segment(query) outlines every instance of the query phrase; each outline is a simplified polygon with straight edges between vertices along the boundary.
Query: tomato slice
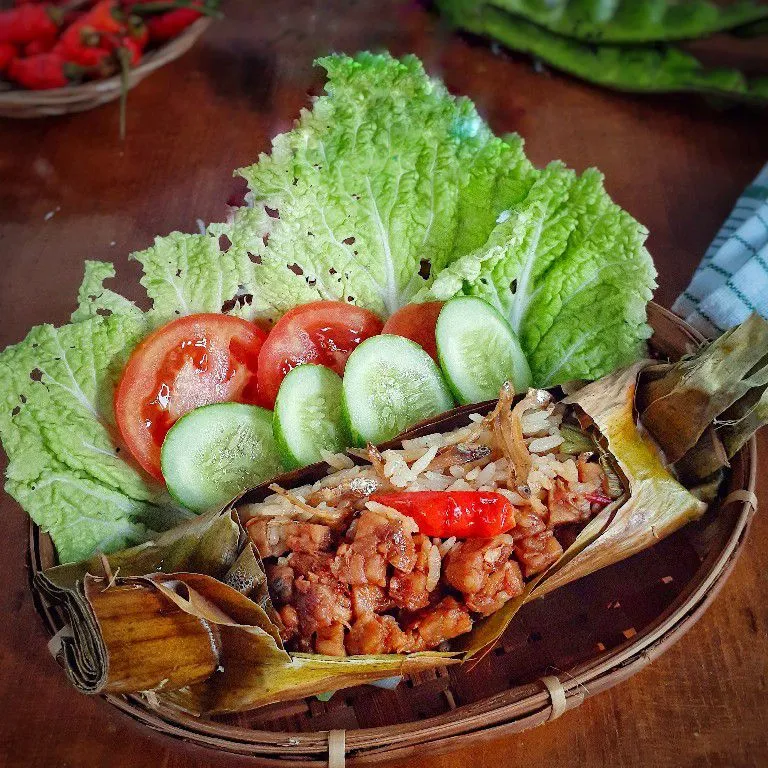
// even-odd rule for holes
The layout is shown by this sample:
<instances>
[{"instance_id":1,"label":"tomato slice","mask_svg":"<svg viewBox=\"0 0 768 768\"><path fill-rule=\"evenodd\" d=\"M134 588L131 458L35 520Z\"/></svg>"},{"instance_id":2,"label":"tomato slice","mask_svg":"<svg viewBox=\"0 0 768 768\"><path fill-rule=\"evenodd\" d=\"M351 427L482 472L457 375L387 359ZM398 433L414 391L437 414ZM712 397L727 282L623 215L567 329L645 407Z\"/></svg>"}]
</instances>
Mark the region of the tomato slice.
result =
<instances>
[{"instance_id":1,"label":"tomato slice","mask_svg":"<svg viewBox=\"0 0 768 768\"><path fill-rule=\"evenodd\" d=\"M161 481L160 448L168 430L182 415L199 406L223 402L257 403L258 399L256 374L259 354L267 334L253 324L239 318L216 314L197 314L175 320L155 331L139 344L130 357L115 395L115 412L118 427L127 446L141 467Z\"/></svg>"},{"instance_id":2,"label":"tomato slice","mask_svg":"<svg viewBox=\"0 0 768 768\"><path fill-rule=\"evenodd\" d=\"M435 329L438 316L443 306L443 302L436 301L417 304L408 304L396 311L385 323L382 333L402 336L418 343L437 363L438 359L435 334Z\"/></svg>"},{"instance_id":3,"label":"tomato slice","mask_svg":"<svg viewBox=\"0 0 768 768\"><path fill-rule=\"evenodd\" d=\"M259 354L257 378L261 404L273 409L281 381L290 370L303 363L312 363L327 366L341 376L350 353L364 340L381 332L383 323L376 315L368 310L342 302L328 301L318 301L296 307L289 311L275 324Z\"/></svg>"}]
</instances>

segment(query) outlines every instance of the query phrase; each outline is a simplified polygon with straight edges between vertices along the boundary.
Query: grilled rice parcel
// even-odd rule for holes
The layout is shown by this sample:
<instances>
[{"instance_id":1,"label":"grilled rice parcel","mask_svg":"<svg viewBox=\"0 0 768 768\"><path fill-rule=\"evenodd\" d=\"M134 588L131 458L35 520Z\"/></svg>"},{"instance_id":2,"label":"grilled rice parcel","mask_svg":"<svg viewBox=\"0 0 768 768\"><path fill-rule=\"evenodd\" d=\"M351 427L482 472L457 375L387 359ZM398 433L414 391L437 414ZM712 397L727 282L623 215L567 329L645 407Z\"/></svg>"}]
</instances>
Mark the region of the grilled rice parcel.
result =
<instances>
[{"instance_id":1,"label":"grilled rice parcel","mask_svg":"<svg viewBox=\"0 0 768 768\"><path fill-rule=\"evenodd\" d=\"M72 682L84 692L145 693L154 700L198 714L236 711L462 661L497 641L525 602L643 550L701 515L716 494L729 460L764 420L767 324L756 317L676 364L642 361L562 397L562 393L533 390L515 395L506 385L497 402L466 407L440 416L389 445L327 457L327 463L295 471L135 548L45 570L34 581L48 601L62 606L68 622L51 644Z\"/></svg>"},{"instance_id":2,"label":"grilled rice parcel","mask_svg":"<svg viewBox=\"0 0 768 768\"><path fill-rule=\"evenodd\" d=\"M356 466L346 455L328 456L328 462L338 470L313 484L288 490L273 484L274 493L261 503L241 506L239 511L250 538L264 561L271 599L278 612L281 638L288 649L334 656L401 653L429 650L470 631L477 618L489 616L524 592L524 583L556 563L575 531L623 493L619 477L575 419L567 424L566 407L545 390L532 390L513 406L511 389L505 388L495 409L486 418L474 413L468 426L403 441L401 448L379 451L371 445L361 454L367 462Z\"/></svg>"}]
</instances>

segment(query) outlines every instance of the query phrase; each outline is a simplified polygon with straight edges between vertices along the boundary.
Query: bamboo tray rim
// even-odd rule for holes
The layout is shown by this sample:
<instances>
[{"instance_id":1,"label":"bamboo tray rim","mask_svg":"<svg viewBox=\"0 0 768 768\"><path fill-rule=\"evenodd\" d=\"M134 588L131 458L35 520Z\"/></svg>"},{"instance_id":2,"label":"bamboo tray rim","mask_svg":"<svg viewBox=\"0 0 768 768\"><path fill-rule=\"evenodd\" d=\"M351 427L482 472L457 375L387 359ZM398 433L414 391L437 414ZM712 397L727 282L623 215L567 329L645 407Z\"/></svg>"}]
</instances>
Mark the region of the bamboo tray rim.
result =
<instances>
[{"instance_id":1,"label":"bamboo tray rim","mask_svg":"<svg viewBox=\"0 0 768 768\"><path fill-rule=\"evenodd\" d=\"M738 454L741 459L740 489L720 504L741 502L741 507L726 540L705 556L681 593L653 620L627 641L567 670L558 670L552 676L561 687L566 702L556 710L553 694L541 680L519 685L472 703L459 706L439 715L394 725L352 729L346 731L346 751L358 762L372 762L406 755L416 746L439 744L441 749L448 748L468 736L482 732L484 737L497 736L530 728L578 706L588 697L597 694L630 677L672 645L690 629L716 597L735 565L756 509L754 494L757 470L757 440L753 437ZM278 731L254 729L198 718L169 706L155 708L138 695L120 696L107 694L103 696L109 703L154 730L221 751L261 757L264 765L309 766L324 762L329 750L329 731ZM668 310L651 302L649 306L649 321L655 317L674 325L694 342L704 340L701 335ZM30 519L29 552L32 576L41 568L39 528ZM61 622L55 610L41 602L36 594L36 606L49 631L56 632ZM287 760L287 749L296 760Z\"/></svg>"}]
</instances>

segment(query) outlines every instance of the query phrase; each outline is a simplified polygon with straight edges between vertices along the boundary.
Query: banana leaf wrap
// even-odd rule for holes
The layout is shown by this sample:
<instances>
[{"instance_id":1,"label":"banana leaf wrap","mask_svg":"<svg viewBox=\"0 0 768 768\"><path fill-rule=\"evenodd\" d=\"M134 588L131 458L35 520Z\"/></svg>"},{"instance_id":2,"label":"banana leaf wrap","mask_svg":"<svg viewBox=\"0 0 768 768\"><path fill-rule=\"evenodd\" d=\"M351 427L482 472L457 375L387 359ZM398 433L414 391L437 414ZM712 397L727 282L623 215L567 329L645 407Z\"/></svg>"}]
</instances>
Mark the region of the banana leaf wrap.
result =
<instances>
[{"instance_id":1,"label":"banana leaf wrap","mask_svg":"<svg viewBox=\"0 0 768 768\"><path fill-rule=\"evenodd\" d=\"M85 562L53 567L35 576L35 586L49 602L61 605L70 622L54 639L52 650L72 683L84 693L131 693L152 691L159 701L166 701L195 714L243 711L272 702L294 698L451 663L455 654L443 653L337 658L306 654L290 654L283 649L267 590L264 570L231 505L223 510L206 513L144 544L108 556L97 556Z\"/></svg>"},{"instance_id":2,"label":"banana leaf wrap","mask_svg":"<svg viewBox=\"0 0 768 768\"><path fill-rule=\"evenodd\" d=\"M524 593L474 625L471 632L454 640L445 652L336 657L289 652L284 649L269 596L263 564L238 519L237 506L261 502L271 492L267 483L243 494L223 510L207 513L145 544L112 555L50 569L36 576L35 584L49 601L62 604L70 625L57 635L55 652L73 683L86 693L152 691L157 699L196 714L233 712L453 663L480 653L499 638L522 605L568 583L638 553L703 514L707 505L678 480L669 456L684 458L694 449L701 451L703 474L692 471L692 484L705 482L716 491L731 434L742 445L749 426L765 422L763 371L768 323L751 319L742 330L674 365L645 360L581 388L565 400L595 440L602 459L610 463L621 479L624 494L599 511L552 566L526 583ZM416 427L381 448L398 447L401 440L465 426L473 413L489 414L497 404L493 402L461 407ZM740 360L706 390L717 406L701 407L703 384L691 371L712 370L712 361L723 358L723 345ZM316 481L331 471L326 464L315 464L273 480L288 489ZM685 430L652 429L687 410L690 422ZM652 407L653 419L641 424L637 413ZM752 364L744 362L745 348L752 347Z\"/></svg>"}]
</instances>

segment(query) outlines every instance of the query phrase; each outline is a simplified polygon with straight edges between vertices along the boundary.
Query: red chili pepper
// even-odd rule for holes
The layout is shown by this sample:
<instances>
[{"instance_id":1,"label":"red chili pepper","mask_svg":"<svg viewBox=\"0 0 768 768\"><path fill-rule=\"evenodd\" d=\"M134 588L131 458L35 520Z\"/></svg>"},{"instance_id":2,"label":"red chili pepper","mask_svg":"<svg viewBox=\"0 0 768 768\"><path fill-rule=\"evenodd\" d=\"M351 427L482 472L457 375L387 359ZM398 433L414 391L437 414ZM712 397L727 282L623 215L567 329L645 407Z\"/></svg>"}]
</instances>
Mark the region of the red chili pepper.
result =
<instances>
[{"instance_id":1,"label":"red chili pepper","mask_svg":"<svg viewBox=\"0 0 768 768\"><path fill-rule=\"evenodd\" d=\"M182 31L188 27L203 15L201 12L192 8L179 8L147 19L147 25L150 39L154 42L164 42L178 36Z\"/></svg>"},{"instance_id":2,"label":"red chili pepper","mask_svg":"<svg viewBox=\"0 0 768 768\"><path fill-rule=\"evenodd\" d=\"M597 490L593 492L587 493L583 496L591 503L600 504L604 506L610 503L612 499L600 491Z\"/></svg>"},{"instance_id":3,"label":"red chili pepper","mask_svg":"<svg viewBox=\"0 0 768 768\"><path fill-rule=\"evenodd\" d=\"M37 5L46 4L41 0L14 0L13 5L18 6L27 5L31 5L33 4ZM49 4L59 6L70 2L70 0L50 0Z\"/></svg>"},{"instance_id":4,"label":"red chili pepper","mask_svg":"<svg viewBox=\"0 0 768 768\"><path fill-rule=\"evenodd\" d=\"M24 56L28 57L50 52L54 48L56 40L52 39L41 39L35 40L25 45L24 49Z\"/></svg>"},{"instance_id":5,"label":"red chili pepper","mask_svg":"<svg viewBox=\"0 0 768 768\"><path fill-rule=\"evenodd\" d=\"M4 72L10 64L17 56L18 52L15 46L9 43L0 43L0 72Z\"/></svg>"},{"instance_id":6,"label":"red chili pepper","mask_svg":"<svg viewBox=\"0 0 768 768\"><path fill-rule=\"evenodd\" d=\"M55 53L47 53L23 59L14 59L9 66L8 73L9 78L20 85L33 90L40 90L65 87L69 82L67 62Z\"/></svg>"},{"instance_id":7,"label":"red chili pepper","mask_svg":"<svg viewBox=\"0 0 768 768\"><path fill-rule=\"evenodd\" d=\"M0 42L12 43L18 45L24 45L34 40L55 38L58 32L57 22L61 19L62 14L60 10L46 5L24 5L0 13Z\"/></svg>"},{"instance_id":8,"label":"red chili pepper","mask_svg":"<svg viewBox=\"0 0 768 768\"><path fill-rule=\"evenodd\" d=\"M84 46L87 47L99 46L100 36L98 31L85 23L85 17L83 17L65 29L59 39L58 45L65 47L68 50L74 50Z\"/></svg>"},{"instance_id":9,"label":"red chili pepper","mask_svg":"<svg viewBox=\"0 0 768 768\"><path fill-rule=\"evenodd\" d=\"M114 0L101 0L80 20L83 25L91 27L99 32L118 33L123 32L123 15L117 4Z\"/></svg>"},{"instance_id":10,"label":"red chili pepper","mask_svg":"<svg viewBox=\"0 0 768 768\"><path fill-rule=\"evenodd\" d=\"M98 67L104 63L111 55L111 51L98 45L98 36L95 38L96 44L81 42L76 39L62 37L52 51L68 62L73 63L87 68Z\"/></svg>"},{"instance_id":11,"label":"red chili pepper","mask_svg":"<svg viewBox=\"0 0 768 768\"><path fill-rule=\"evenodd\" d=\"M515 526L515 509L509 500L499 493L483 491L413 491L375 494L371 496L371 500L392 508L416 521L422 534L444 538L455 536L460 538L479 537L491 537L506 532Z\"/></svg>"},{"instance_id":12,"label":"red chili pepper","mask_svg":"<svg viewBox=\"0 0 768 768\"><path fill-rule=\"evenodd\" d=\"M67 10L65 13L62 24L62 28L65 30L82 19L86 13L79 9L74 10Z\"/></svg>"}]
</instances>

